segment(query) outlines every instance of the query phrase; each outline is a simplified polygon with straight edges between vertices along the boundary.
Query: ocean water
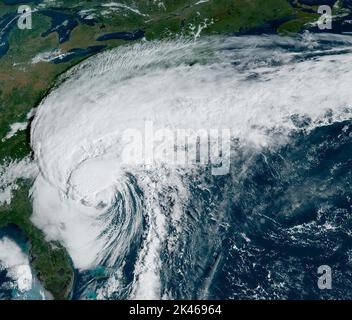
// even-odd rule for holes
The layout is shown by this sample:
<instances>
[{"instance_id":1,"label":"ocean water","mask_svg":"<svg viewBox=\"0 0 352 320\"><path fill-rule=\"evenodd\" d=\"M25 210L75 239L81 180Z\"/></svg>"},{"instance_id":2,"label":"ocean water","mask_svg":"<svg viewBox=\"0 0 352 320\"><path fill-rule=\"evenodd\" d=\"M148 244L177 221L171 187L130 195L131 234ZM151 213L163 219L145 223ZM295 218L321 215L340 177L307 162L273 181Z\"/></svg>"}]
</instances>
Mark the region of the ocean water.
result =
<instances>
[{"instance_id":1,"label":"ocean water","mask_svg":"<svg viewBox=\"0 0 352 320\"><path fill-rule=\"evenodd\" d=\"M344 299L351 298L352 279L351 275L352 257L351 225L352 95L350 88L352 53L352 39L344 36L306 33L296 38L285 38L276 36L210 37L196 41L182 40L140 43L101 53L81 63L62 77L55 88L41 103L31 127L31 143L40 172L32 188L33 222L44 231L48 239L60 240L67 249L77 270L73 299ZM227 163L229 167L221 174L214 174L215 164L198 161L204 153L198 152L196 161L175 163L160 150L166 141L147 132L152 123L154 131L175 134L181 130L189 130L191 134L186 151L201 150L219 151L215 140L201 140L197 133L216 129L230 132L229 144L223 141L218 167ZM138 152L125 154L126 147L131 147L125 133L142 132L144 163L138 156ZM332 271L332 290L320 290L317 284L320 265L329 265ZM157 156L151 159L146 148L156 139ZM172 143L172 150L180 150L185 146L178 139Z\"/></svg>"},{"instance_id":2,"label":"ocean water","mask_svg":"<svg viewBox=\"0 0 352 320\"><path fill-rule=\"evenodd\" d=\"M181 229L170 246L167 240L159 251L160 271L160 298L195 299L351 299L352 278L351 209L352 121L348 120L322 126L307 133L304 127L291 135L288 143L274 151L267 149L258 154L242 150L233 165L230 176L213 178L206 174L193 177L189 186L191 199L183 209ZM134 244L135 248L124 257L123 263L107 268L100 266L96 269L81 272L74 298L95 299L100 298L113 299L130 298L134 280L138 247L143 249L142 230L148 229L148 222L140 225L141 235ZM332 269L332 290L320 290L317 285L317 268L322 265L329 265ZM163 200L163 207L171 211L175 200L168 195L159 195ZM170 223L168 234L172 239L177 227ZM142 298L150 298L150 292L146 291ZM149 291L153 286L148 283L143 283ZM116 218L116 224L125 224Z\"/></svg>"}]
</instances>

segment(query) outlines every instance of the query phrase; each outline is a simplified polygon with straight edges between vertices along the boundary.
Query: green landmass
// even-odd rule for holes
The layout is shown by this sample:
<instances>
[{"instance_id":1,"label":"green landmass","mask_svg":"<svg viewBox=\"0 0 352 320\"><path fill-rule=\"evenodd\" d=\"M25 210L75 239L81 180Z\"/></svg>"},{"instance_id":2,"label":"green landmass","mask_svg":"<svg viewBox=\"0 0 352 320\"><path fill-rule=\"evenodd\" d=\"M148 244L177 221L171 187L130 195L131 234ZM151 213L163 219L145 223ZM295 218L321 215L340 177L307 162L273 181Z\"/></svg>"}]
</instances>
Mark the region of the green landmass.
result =
<instances>
[{"instance_id":1,"label":"green landmass","mask_svg":"<svg viewBox=\"0 0 352 320\"><path fill-rule=\"evenodd\" d=\"M298 1L276 0L212 0L200 2L199 0L168 0L162 1L140 0L127 0L122 2L139 11L124 10L122 14L114 13L97 16L95 25L80 23L72 30L69 40L60 44L58 34L54 32L45 37L41 35L51 27L52 19L39 11L32 13L33 30L21 30L15 27L10 33L9 40L10 47L6 55L0 58L0 165L8 161L19 160L31 154L28 131L21 131L9 139L2 140L10 130L11 124L25 121L29 111L37 105L54 85L58 76L87 57L83 56L64 63L55 64L50 62L31 63L36 55L57 48L63 53L75 48L86 48L90 46L106 45L106 50L131 42L122 40L96 41L97 37L110 32L144 30L146 40L185 36L193 37L199 25L204 26L200 35L227 34L240 32L265 25L272 21L280 21L276 32L285 35L300 32L306 24L317 20L316 7L304 6ZM74 275L73 267L65 250L59 243L48 242L41 231L34 226L30 219L32 211L30 199L28 195L31 181L18 181L19 188L15 191L11 204L0 206L0 228L12 223L19 227L29 240L31 247L32 266L47 290L51 292L56 300L69 298ZM101 1L62 0L59 5L67 13L75 13L79 8L87 10L103 10ZM6 5L0 1L0 20L7 13L16 12L18 5ZM38 6L34 2L28 4L34 7Z\"/></svg>"},{"instance_id":2,"label":"green landmass","mask_svg":"<svg viewBox=\"0 0 352 320\"><path fill-rule=\"evenodd\" d=\"M14 196L11 205L7 205L0 207L0 228L8 226L12 224L18 227L30 242L30 260L32 268L35 270L36 275L46 289L57 299L67 299L70 295L73 283L74 273L70 259L65 249L57 242L52 242L46 241L43 233L33 225L30 219L32 212L31 203L28 194L29 194L30 184L28 181L19 181L19 189L14 192Z\"/></svg>"}]
</instances>

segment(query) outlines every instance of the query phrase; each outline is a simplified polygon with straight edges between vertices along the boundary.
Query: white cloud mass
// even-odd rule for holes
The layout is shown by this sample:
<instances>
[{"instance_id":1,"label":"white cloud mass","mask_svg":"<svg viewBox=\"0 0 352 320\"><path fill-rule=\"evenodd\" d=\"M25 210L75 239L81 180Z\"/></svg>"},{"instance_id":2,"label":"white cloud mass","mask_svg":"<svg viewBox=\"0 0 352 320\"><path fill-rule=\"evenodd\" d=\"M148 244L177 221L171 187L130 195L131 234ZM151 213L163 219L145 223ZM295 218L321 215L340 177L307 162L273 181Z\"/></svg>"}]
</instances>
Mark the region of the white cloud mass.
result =
<instances>
[{"instance_id":1,"label":"white cloud mass","mask_svg":"<svg viewBox=\"0 0 352 320\"><path fill-rule=\"evenodd\" d=\"M179 129L231 129L232 137L248 148L259 149L266 147L274 148L286 141L291 131L298 129L291 120L292 114L311 118L310 129L324 124L326 111L332 109L334 120L338 121L351 116L346 110L352 103L352 92L350 87L352 54L334 55L340 48L327 50L327 54L314 57L320 49L313 49L305 41L272 37L235 38L210 38L192 42L177 41L144 43L115 49L95 56L69 71L65 79L40 105L32 127L32 145L41 172L33 188L34 210L33 221L49 238L63 241L78 269L88 269L107 259L110 265L123 264L122 260L140 229L143 217L148 221L148 228L135 266L133 286L130 293L131 298L158 298L164 295L160 288L160 249L167 240L169 223L177 227L189 196L184 171L168 168L167 163L147 170L142 166L128 166L121 163L122 142L121 135L128 128L143 130L145 120L153 121L156 128ZM159 196L167 191L176 201L171 213L166 216ZM276 49L280 45L302 48L302 52ZM351 45L350 40L341 39L346 42L341 50ZM113 226L112 220L118 216L120 223ZM143 194L143 203L140 199L136 184ZM131 181L131 173L136 181Z\"/></svg>"}]
</instances>

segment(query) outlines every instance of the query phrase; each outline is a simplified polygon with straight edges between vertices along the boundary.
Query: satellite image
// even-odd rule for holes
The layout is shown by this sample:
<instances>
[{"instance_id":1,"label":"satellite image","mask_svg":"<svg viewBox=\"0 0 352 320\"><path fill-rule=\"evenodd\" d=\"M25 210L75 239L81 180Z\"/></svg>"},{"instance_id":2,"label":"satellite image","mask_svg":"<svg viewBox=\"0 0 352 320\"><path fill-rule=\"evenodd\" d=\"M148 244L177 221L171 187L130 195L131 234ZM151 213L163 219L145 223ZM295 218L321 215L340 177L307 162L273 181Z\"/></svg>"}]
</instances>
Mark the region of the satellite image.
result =
<instances>
[{"instance_id":1,"label":"satellite image","mask_svg":"<svg viewBox=\"0 0 352 320\"><path fill-rule=\"evenodd\" d=\"M352 300L352 0L346 0L68 0L0 0L0 300Z\"/></svg>"}]
</instances>

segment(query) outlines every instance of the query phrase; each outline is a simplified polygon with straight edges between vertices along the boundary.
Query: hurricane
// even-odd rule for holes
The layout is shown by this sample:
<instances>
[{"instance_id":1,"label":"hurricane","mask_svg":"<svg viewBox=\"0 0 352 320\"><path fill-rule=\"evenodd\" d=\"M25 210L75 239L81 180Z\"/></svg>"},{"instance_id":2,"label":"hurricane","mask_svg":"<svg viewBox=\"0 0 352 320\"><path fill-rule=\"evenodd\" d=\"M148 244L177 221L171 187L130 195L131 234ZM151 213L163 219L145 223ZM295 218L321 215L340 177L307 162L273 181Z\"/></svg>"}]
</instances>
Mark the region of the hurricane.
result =
<instances>
[{"instance_id":1,"label":"hurricane","mask_svg":"<svg viewBox=\"0 0 352 320\"><path fill-rule=\"evenodd\" d=\"M316 272L320 265L329 264L338 274L334 279L334 298L351 298L352 236L351 232L352 98L351 82L352 40L346 36L305 33L294 38L274 36L210 36L195 40L183 39L159 41L147 41L112 49L85 60L61 76L56 85L40 104L31 127L31 145L40 172L31 189L33 205L32 220L45 234L48 239L60 241L67 249L77 273L74 298L121 299L240 299L329 298L330 292L316 287ZM138 155L125 152L132 145L125 133L139 132L144 147L141 159L146 159L146 149L152 139L158 151L165 144L166 136L146 138L146 124L152 124L154 132L166 132L173 138L177 132L192 132L185 151L205 149L208 155L226 144L223 140L199 139L198 133L229 132L228 170L214 175L215 166L212 162L190 161L175 163L171 157L157 157L136 161ZM183 149L184 143L177 138L171 141L172 151ZM224 153L220 151L215 155L224 162Z\"/></svg>"}]
</instances>

